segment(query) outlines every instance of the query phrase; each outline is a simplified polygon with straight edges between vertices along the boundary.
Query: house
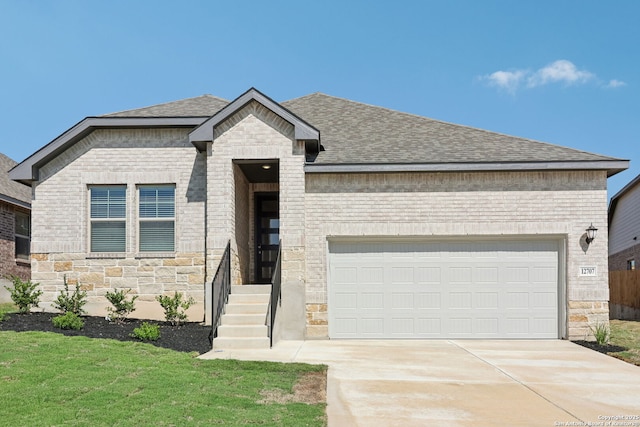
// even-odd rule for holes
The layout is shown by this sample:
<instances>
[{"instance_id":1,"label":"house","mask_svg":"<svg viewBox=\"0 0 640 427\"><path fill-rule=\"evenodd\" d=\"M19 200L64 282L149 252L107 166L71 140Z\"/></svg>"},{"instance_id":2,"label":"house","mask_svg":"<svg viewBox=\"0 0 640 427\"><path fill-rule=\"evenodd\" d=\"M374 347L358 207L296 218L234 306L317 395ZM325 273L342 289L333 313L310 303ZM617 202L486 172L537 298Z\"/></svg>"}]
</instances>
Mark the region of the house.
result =
<instances>
[{"instance_id":1,"label":"house","mask_svg":"<svg viewBox=\"0 0 640 427\"><path fill-rule=\"evenodd\" d=\"M31 188L10 179L8 173L17 163L5 155L0 153L0 277L3 281L0 285L3 289L8 277L17 276L25 280L30 280L30 222L31 200Z\"/></svg>"},{"instance_id":2,"label":"house","mask_svg":"<svg viewBox=\"0 0 640 427\"><path fill-rule=\"evenodd\" d=\"M280 253L281 297L274 326L276 338L556 338L583 339L591 334L589 326L608 319L607 232L587 240L588 227L607 228L607 177L626 169L629 161L439 121L317 93L279 103L252 88L231 102L210 95L84 119L11 170L11 179L33 186L32 275L42 286L44 302L53 300L65 277L79 281L89 294L91 314L104 314L106 290L129 287L138 295L136 316L162 318L155 296L177 290L196 298L197 304L190 309L191 319L211 323L214 316L212 282L222 260L228 260L232 285L270 283Z\"/></svg>"},{"instance_id":3,"label":"house","mask_svg":"<svg viewBox=\"0 0 640 427\"><path fill-rule=\"evenodd\" d=\"M640 211L640 175L638 175L610 199L609 207L609 267L610 273L609 277L610 297L610 318L617 319L636 320L640 319L640 277L638 266L640 259Z\"/></svg>"},{"instance_id":4,"label":"house","mask_svg":"<svg viewBox=\"0 0 640 427\"><path fill-rule=\"evenodd\" d=\"M640 265L640 175L638 175L610 199L609 207L609 267L610 271L630 270L636 270Z\"/></svg>"}]
</instances>

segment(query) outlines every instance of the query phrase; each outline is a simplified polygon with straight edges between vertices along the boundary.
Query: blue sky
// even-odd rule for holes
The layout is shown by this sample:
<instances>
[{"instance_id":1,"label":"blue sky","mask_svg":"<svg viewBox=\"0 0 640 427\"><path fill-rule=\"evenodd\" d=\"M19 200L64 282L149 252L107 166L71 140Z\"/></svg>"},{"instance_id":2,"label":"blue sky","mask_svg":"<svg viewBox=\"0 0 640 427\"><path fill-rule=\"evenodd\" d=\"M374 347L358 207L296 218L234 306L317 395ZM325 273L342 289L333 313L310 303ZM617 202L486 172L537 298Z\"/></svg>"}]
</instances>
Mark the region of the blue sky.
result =
<instances>
[{"instance_id":1,"label":"blue sky","mask_svg":"<svg viewBox=\"0 0 640 427\"><path fill-rule=\"evenodd\" d=\"M320 92L442 120L631 160L631 168L609 179L610 197L640 172L640 33L638 1L492 1L348 1L182 1L0 0L0 151L19 162L85 117L99 115L210 93L231 100L253 85L278 102L316 92Z\"/></svg>"}]
</instances>

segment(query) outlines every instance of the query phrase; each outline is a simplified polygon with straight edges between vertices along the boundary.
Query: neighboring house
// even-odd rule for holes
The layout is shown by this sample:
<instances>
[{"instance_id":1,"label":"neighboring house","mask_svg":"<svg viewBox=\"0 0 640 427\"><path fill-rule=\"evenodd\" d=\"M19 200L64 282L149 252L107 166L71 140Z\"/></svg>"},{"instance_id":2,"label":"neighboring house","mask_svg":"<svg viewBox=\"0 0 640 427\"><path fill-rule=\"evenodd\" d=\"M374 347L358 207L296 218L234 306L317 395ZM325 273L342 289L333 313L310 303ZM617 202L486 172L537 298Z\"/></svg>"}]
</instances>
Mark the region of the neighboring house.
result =
<instances>
[{"instance_id":1,"label":"neighboring house","mask_svg":"<svg viewBox=\"0 0 640 427\"><path fill-rule=\"evenodd\" d=\"M638 175L615 195L611 199L609 205L609 267L610 271L633 270L640 268L640 175Z\"/></svg>"},{"instance_id":2,"label":"neighboring house","mask_svg":"<svg viewBox=\"0 0 640 427\"><path fill-rule=\"evenodd\" d=\"M588 245L585 231L591 224L604 231L607 223L607 177L626 169L629 161L439 121L317 93L278 103L252 88L231 102L209 95L82 120L10 171L13 179L33 186L32 278L42 284L44 302L53 300L65 277L79 281L89 292L91 314L104 314L106 290L131 287L138 296L136 316L162 317L155 296L177 290L192 296L199 302L190 312L192 319L211 321L211 283L227 243L231 242L231 272L233 284L269 282L279 239L282 252L282 298L277 321L279 338L559 338L582 339L591 334L589 326L608 319L607 233L602 233Z\"/></svg>"},{"instance_id":3,"label":"neighboring house","mask_svg":"<svg viewBox=\"0 0 640 427\"><path fill-rule=\"evenodd\" d=\"M30 279L30 226L31 192L30 187L11 180L8 173L17 163L5 155L0 153L0 278L5 279L10 276L17 276L25 280Z\"/></svg>"}]
</instances>

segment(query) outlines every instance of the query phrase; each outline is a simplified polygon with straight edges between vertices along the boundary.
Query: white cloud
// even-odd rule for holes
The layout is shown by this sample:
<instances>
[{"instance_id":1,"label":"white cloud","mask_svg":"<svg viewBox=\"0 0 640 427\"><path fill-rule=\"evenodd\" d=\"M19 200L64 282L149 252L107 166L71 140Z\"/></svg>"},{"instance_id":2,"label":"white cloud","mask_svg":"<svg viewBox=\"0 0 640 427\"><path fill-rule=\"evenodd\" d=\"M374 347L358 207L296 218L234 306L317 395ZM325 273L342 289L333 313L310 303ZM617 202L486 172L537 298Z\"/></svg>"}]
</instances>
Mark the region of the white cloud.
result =
<instances>
[{"instance_id":1,"label":"white cloud","mask_svg":"<svg viewBox=\"0 0 640 427\"><path fill-rule=\"evenodd\" d=\"M626 82L614 79L613 79L608 82L608 84L604 86L608 88L616 88L626 86Z\"/></svg>"},{"instance_id":2,"label":"white cloud","mask_svg":"<svg viewBox=\"0 0 640 427\"><path fill-rule=\"evenodd\" d=\"M513 94L519 86L524 77L526 76L527 72L523 70L517 70L515 71L497 71L487 76L484 76L484 79L488 81L490 85L495 86L508 91Z\"/></svg>"},{"instance_id":3,"label":"white cloud","mask_svg":"<svg viewBox=\"0 0 640 427\"><path fill-rule=\"evenodd\" d=\"M594 78L595 75L585 70L580 70L571 62L567 60L558 60L542 68L537 71L527 79L527 86L532 87L541 86L546 84L559 82L569 84L584 83Z\"/></svg>"},{"instance_id":4,"label":"white cloud","mask_svg":"<svg viewBox=\"0 0 640 427\"><path fill-rule=\"evenodd\" d=\"M506 71L502 70L496 71L490 74L482 76L478 79L487 82L488 85L493 86L513 94L522 87L530 89L551 84L577 85L594 81L602 87L611 88L615 88L626 86L625 82L614 79L610 80L607 84L603 84L594 73L579 68L569 60L561 59L552 63L533 72L525 69L519 69Z\"/></svg>"}]
</instances>

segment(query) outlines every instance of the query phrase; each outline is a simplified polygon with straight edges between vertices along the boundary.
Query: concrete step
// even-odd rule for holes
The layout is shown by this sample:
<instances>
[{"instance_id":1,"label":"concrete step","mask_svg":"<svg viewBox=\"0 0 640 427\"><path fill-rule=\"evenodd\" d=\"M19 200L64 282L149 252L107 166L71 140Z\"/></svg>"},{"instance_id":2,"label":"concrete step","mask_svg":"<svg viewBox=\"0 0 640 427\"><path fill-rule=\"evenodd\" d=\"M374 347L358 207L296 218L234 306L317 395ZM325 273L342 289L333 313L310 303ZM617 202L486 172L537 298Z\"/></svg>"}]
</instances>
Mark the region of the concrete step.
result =
<instances>
[{"instance_id":1,"label":"concrete step","mask_svg":"<svg viewBox=\"0 0 640 427\"><path fill-rule=\"evenodd\" d=\"M266 320L266 313L260 314L232 314L226 313L221 316L221 325L264 325Z\"/></svg>"},{"instance_id":2,"label":"concrete step","mask_svg":"<svg viewBox=\"0 0 640 427\"><path fill-rule=\"evenodd\" d=\"M257 303L239 304L235 304L227 303L225 310L225 314L262 314L266 315L268 311L268 303Z\"/></svg>"},{"instance_id":3,"label":"concrete step","mask_svg":"<svg viewBox=\"0 0 640 427\"><path fill-rule=\"evenodd\" d=\"M271 285L231 285L231 294L271 294Z\"/></svg>"},{"instance_id":4,"label":"concrete step","mask_svg":"<svg viewBox=\"0 0 640 427\"><path fill-rule=\"evenodd\" d=\"M259 303L268 304L270 300L270 293L264 294L257 294L245 293L233 294L233 293L229 295L228 304L248 304Z\"/></svg>"},{"instance_id":5,"label":"concrete step","mask_svg":"<svg viewBox=\"0 0 640 427\"><path fill-rule=\"evenodd\" d=\"M254 338L256 337L248 338L237 338L221 337L217 336L213 341L213 349L229 350L234 349L270 349L270 341L268 337Z\"/></svg>"},{"instance_id":6,"label":"concrete step","mask_svg":"<svg viewBox=\"0 0 640 427\"><path fill-rule=\"evenodd\" d=\"M218 337L239 338L256 338L260 337L262 338L268 336L268 330L266 325L220 325L218 328Z\"/></svg>"}]
</instances>

